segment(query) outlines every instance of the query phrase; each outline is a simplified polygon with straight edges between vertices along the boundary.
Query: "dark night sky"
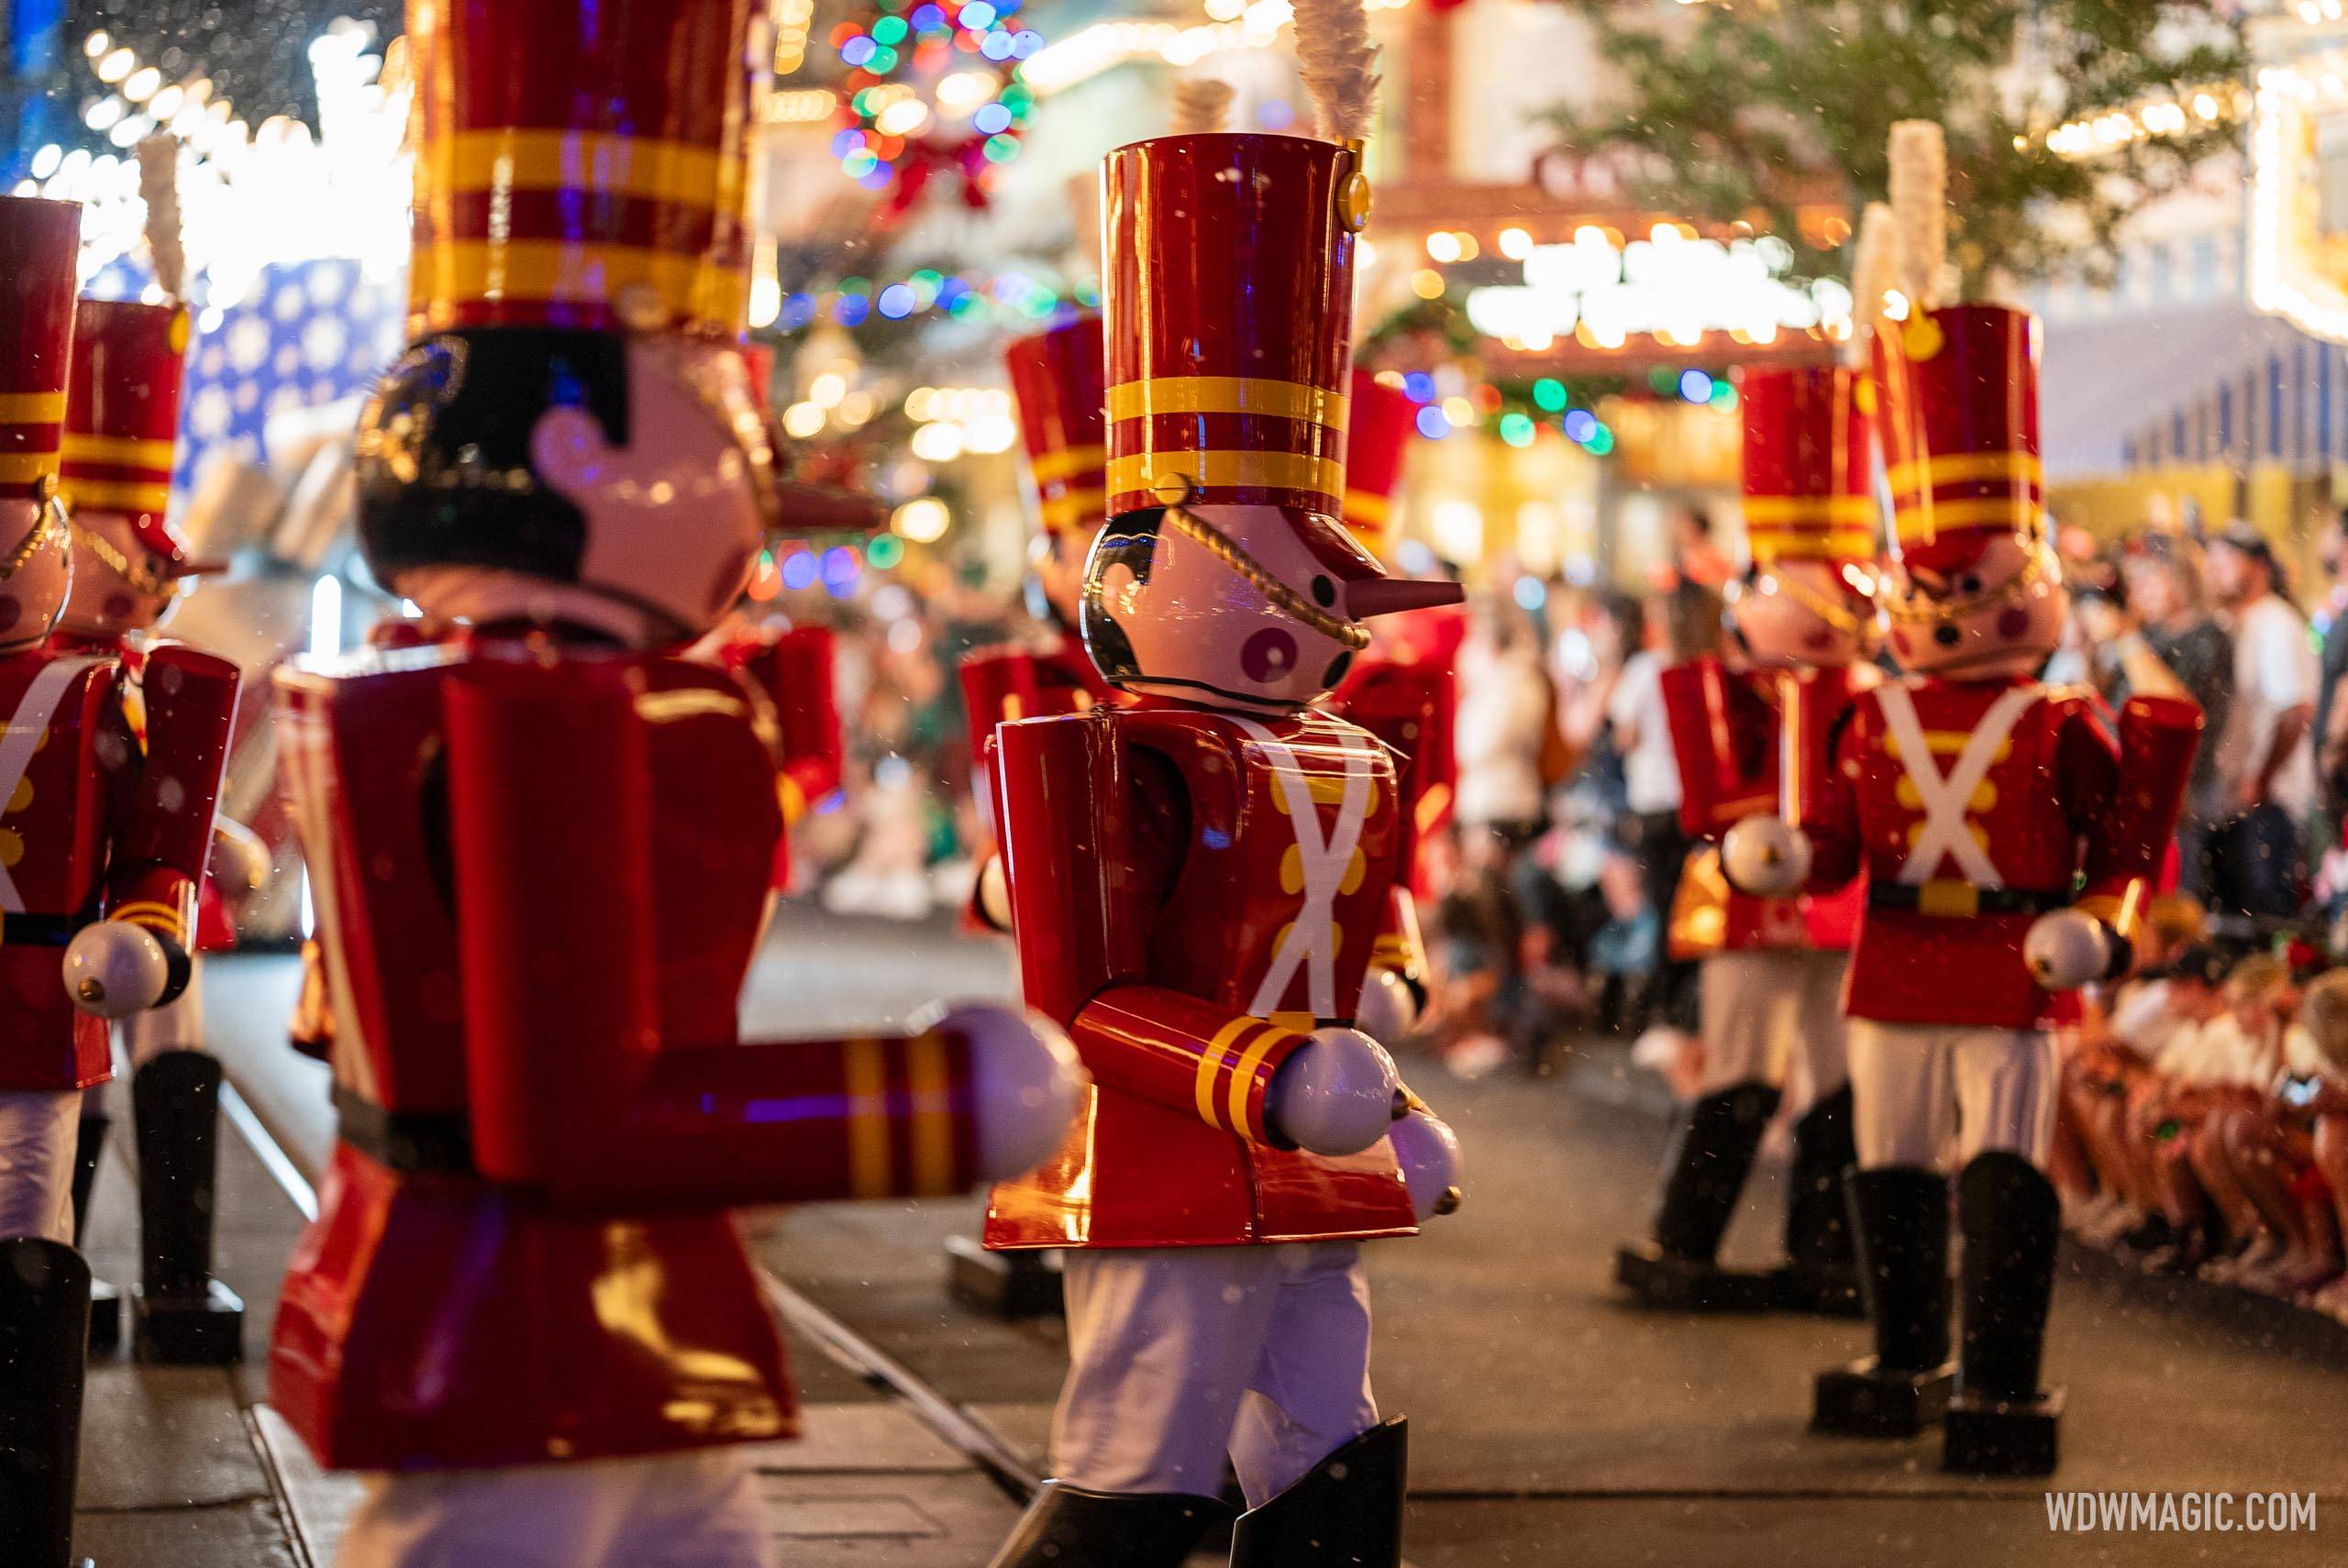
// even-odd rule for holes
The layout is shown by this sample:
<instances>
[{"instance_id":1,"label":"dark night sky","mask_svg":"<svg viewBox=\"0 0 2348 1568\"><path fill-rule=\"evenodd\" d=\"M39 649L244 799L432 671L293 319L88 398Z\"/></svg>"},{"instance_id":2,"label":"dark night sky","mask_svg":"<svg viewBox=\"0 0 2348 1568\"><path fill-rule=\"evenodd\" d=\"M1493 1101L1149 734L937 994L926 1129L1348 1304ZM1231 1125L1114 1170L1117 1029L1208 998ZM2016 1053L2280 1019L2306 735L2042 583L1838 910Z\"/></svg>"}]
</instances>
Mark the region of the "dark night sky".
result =
<instances>
[{"instance_id":1,"label":"dark night sky","mask_svg":"<svg viewBox=\"0 0 2348 1568\"><path fill-rule=\"evenodd\" d=\"M68 7L67 82L71 88L94 94L99 85L82 57L81 43L92 30L102 28L162 72L167 82L206 73L234 101L238 116L254 127L274 113L294 114L315 125L316 114L306 48L338 16L373 21L384 38L400 31L401 0L72 0Z\"/></svg>"}]
</instances>

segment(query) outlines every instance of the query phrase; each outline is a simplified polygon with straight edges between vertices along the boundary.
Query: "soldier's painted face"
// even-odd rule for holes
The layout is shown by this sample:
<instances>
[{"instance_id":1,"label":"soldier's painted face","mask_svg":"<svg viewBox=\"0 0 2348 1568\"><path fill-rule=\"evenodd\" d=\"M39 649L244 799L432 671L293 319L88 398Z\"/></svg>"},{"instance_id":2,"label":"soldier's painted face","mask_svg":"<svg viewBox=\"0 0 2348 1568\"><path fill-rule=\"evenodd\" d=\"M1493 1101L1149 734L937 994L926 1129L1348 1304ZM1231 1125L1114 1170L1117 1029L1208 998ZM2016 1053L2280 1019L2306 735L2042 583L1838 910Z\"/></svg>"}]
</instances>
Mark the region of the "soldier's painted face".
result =
<instances>
[{"instance_id":1,"label":"soldier's painted face","mask_svg":"<svg viewBox=\"0 0 2348 1568\"><path fill-rule=\"evenodd\" d=\"M0 499L0 650L35 644L48 635L69 595L73 569L63 509L52 500Z\"/></svg>"},{"instance_id":2,"label":"soldier's painted face","mask_svg":"<svg viewBox=\"0 0 2348 1568\"><path fill-rule=\"evenodd\" d=\"M1083 610L1085 639L1106 677L1130 689L1281 712L1307 703L1333 686L1368 635L1346 613L1347 580L1304 542L1287 512L1269 505L1205 505L1168 509L1156 516L1155 536L1145 552L1113 522L1096 542L1088 569Z\"/></svg>"},{"instance_id":3,"label":"soldier's painted face","mask_svg":"<svg viewBox=\"0 0 2348 1568\"><path fill-rule=\"evenodd\" d=\"M1820 559L1787 559L1758 569L1745 581L1730 585L1730 605L1733 624L1755 663L1767 668L1837 668L1855 663L1869 656L1875 636L1874 572L1856 564Z\"/></svg>"},{"instance_id":4,"label":"soldier's painted face","mask_svg":"<svg viewBox=\"0 0 2348 1568\"><path fill-rule=\"evenodd\" d=\"M2070 602L2051 548L2014 534L1993 537L1972 561L1940 572L1893 563L1881 601L1893 656L1904 669L1963 679L2000 679L2034 672L2059 642Z\"/></svg>"},{"instance_id":5,"label":"soldier's painted face","mask_svg":"<svg viewBox=\"0 0 2348 1568\"><path fill-rule=\"evenodd\" d=\"M72 517L73 567L71 592L58 624L62 631L84 636L117 636L151 628L162 621L176 600L180 586L176 561L153 552L139 536L132 516L116 512L84 508Z\"/></svg>"}]
</instances>

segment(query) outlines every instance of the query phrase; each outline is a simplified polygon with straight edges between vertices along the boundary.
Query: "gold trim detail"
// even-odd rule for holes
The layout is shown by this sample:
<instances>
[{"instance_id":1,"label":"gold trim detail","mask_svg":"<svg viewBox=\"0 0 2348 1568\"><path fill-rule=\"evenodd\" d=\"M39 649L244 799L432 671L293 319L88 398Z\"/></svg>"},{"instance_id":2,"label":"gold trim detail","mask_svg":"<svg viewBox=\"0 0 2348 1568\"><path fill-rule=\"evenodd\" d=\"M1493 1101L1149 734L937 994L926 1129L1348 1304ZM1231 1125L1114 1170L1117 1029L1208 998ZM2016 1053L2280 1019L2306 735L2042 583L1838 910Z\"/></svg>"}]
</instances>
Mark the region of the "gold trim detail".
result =
<instances>
[{"instance_id":1,"label":"gold trim detail","mask_svg":"<svg viewBox=\"0 0 2348 1568\"><path fill-rule=\"evenodd\" d=\"M61 452L65 461L129 466L169 472L175 462L176 442L168 438L146 438L83 434L68 431L61 435Z\"/></svg>"},{"instance_id":2,"label":"gold trim detail","mask_svg":"<svg viewBox=\"0 0 2348 1568\"><path fill-rule=\"evenodd\" d=\"M614 302L630 288L649 288L673 315L733 329L746 316L749 282L747 271L720 265L706 257L643 247L593 244L564 240L456 240L421 245L415 253L410 290L411 308L437 327L456 320L460 304L478 301L525 304L559 302L615 307Z\"/></svg>"},{"instance_id":3,"label":"gold trim detail","mask_svg":"<svg viewBox=\"0 0 2348 1568\"><path fill-rule=\"evenodd\" d=\"M1341 429L1347 424L1349 399L1347 394L1307 384L1280 380L1223 376L1178 376L1119 383L1107 389L1107 413L1113 422L1161 414L1252 414L1305 421Z\"/></svg>"},{"instance_id":4,"label":"gold trim detail","mask_svg":"<svg viewBox=\"0 0 2348 1568\"><path fill-rule=\"evenodd\" d=\"M67 393L61 392L0 392L0 424L61 424L65 416Z\"/></svg>"},{"instance_id":5,"label":"gold trim detail","mask_svg":"<svg viewBox=\"0 0 2348 1568\"><path fill-rule=\"evenodd\" d=\"M1281 488L1313 492L1330 499L1335 511L1344 493L1344 463L1340 460L1286 451L1246 450L1182 451L1166 449L1111 459L1107 469L1107 486L1112 494L1153 491L1168 480L1186 480L1190 489L1249 487Z\"/></svg>"},{"instance_id":6,"label":"gold trim detail","mask_svg":"<svg viewBox=\"0 0 2348 1568\"><path fill-rule=\"evenodd\" d=\"M1994 452L1970 452L1935 455L1888 469L1886 480L1894 491L1907 492L1929 486L1971 482L1998 481L2039 484L2043 480L2043 463L2038 456L2025 451L2012 450Z\"/></svg>"},{"instance_id":7,"label":"gold trim detail","mask_svg":"<svg viewBox=\"0 0 2348 1568\"><path fill-rule=\"evenodd\" d=\"M1194 1080L1195 1108L1202 1121L1218 1130L1227 1130L1219 1119L1216 1107L1215 1075L1227 1060L1235 1060L1231 1048L1252 1029L1268 1026L1251 1015L1242 1015L1226 1022L1208 1043L1199 1059Z\"/></svg>"},{"instance_id":8,"label":"gold trim detail","mask_svg":"<svg viewBox=\"0 0 2348 1568\"><path fill-rule=\"evenodd\" d=\"M1032 476L1039 485L1100 469L1106 461L1105 446L1096 443L1046 452L1030 458L1029 466Z\"/></svg>"},{"instance_id":9,"label":"gold trim detail","mask_svg":"<svg viewBox=\"0 0 2348 1568\"><path fill-rule=\"evenodd\" d=\"M516 191L570 191L645 198L710 210L737 211L741 204L742 164L713 149L678 141L594 131L557 130L507 127L462 132L435 142L426 171L427 190L469 193Z\"/></svg>"}]
</instances>

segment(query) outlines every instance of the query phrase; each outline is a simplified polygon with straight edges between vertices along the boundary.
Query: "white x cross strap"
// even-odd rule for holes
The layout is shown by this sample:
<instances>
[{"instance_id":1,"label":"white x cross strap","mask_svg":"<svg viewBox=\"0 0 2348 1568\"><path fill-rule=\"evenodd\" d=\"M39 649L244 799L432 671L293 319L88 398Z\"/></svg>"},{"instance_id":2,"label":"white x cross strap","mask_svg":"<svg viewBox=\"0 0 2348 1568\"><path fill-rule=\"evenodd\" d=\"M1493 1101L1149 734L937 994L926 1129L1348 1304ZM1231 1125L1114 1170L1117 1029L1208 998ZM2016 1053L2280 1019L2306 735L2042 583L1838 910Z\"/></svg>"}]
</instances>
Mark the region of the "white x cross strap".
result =
<instances>
[{"instance_id":1,"label":"white x cross strap","mask_svg":"<svg viewBox=\"0 0 2348 1568\"><path fill-rule=\"evenodd\" d=\"M1876 695L1906 776L1915 789L1924 813L1923 826L1899 872L1899 881L1914 887L1931 879L1944 857L1954 859L1965 878L1978 889L1999 889L2005 885L1988 852L1972 835L1966 815L1970 798L1985 778L2019 722L2043 693L2036 684L2020 684L2003 692L1976 724L1947 774L1941 774L1907 689L1896 682L1879 686Z\"/></svg>"},{"instance_id":2,"label":"white x cross strap","mask_svg":"<svg viewBox=\"0 0 2348 1568\"><path fill-rule=\"evenodd\" d=\"M57 708L80 674L104 660L94 657L59 658L41 668L28 685L0 737L0 802L13 799L30 765L31 758L49 728ZM6 867L0 867L0 911L25 912L24 901Z\"/></svg>"},{"instance_id":3,"label":"white x cross strap","mask_svg":"<svg viewBox=\"0 0 2348 1568\"><path fill-rule=\"evenodd\" d=\"M1339 730L1336 742L1346 755L1346 774L1338 815L1324 840L1309 778L1293 750L1258 722L1235 716L1232 721L1266 753L1272 765L1275 788L1281 792L1301 859L1303 903L1279 941L1248 1010L1253 1016L1269 1017L1276 1010L1300 967L1305 969L1310 1008L1317 1020L1339 1017L1335 972L1335 904L1361 837L1371 800L1371 755Z\"/></svg>"}]
</instances>

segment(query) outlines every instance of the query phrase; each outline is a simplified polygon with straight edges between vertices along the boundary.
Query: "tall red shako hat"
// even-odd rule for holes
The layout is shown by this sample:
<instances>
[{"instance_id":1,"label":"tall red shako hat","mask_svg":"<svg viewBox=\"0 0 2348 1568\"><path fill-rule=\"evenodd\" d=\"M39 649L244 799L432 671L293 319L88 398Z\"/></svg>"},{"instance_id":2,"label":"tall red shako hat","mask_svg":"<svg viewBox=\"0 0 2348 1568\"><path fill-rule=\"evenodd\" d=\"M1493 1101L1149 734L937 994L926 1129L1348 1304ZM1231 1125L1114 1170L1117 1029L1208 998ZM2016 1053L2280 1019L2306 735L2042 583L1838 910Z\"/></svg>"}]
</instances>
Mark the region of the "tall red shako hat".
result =
<instances>
[{"instance_id":1,"label":"tall red shako hat","mask_svg":"<svg viewBox=\"0 0 2348 1568\"><path fill-rule=\"evenodd\" d=\"M44 502L54 493L58 477L75 312L76 265L82 212L80 204L32 197L0 196L0 499Z\"/></svg>"},{"instance_id":2,"label":"tall red shako hat","mask_svg":"<svg viewBox=\"0 0 2348 1568\"><path fill-rule=\"evenodd\" d=\"M1997 536L2013 536L2034 549L2049 539L2039 450L2037 333L2030 315L2002 306L1970 304L1912 311L1905 321L1879 325L1872 354L1882 397L1881 437L1894 517L1893 549L1901 561L1937 573L1963 570Z\"/></svg>"},{"instance_id":3,"label":"tall red shako hat","mask_svg":"<svg viewBox=\"0 0 2348 1568\"><path fill-rule=\"evenodd\" d=\"M1877 389L1865 372L1836 365L1748 368L1741 373L1738 389L1742 414L1744 511L1750 559L1763 569L1781 560L1804 559L1839 564L1869 562L1877 551L1877 510L1871 482Z\"/></svg>"},{"instance_id":4,"label":"tall red shako hat","mask_svg":"<svg viewBox=\"0 0 2348 1568\"><path fill-rule=\"evenodd\" d=\"M1086 314L1046 331L1015 340L1005 348L1004 356L1033 478L1039 493L1039 525L1047 535L1073 528L1090 533L1107 518L1103 325L1099 315Z\"/></svg>"},{"instance_id":5,"label":"tall red shako hat","mask_svg":"<svg viewBox=\"0 0 2348 1568\"><path fill-rule=\"evenodd\" d=\"M407 14L416 73L417 148L410 290L411 336L460 327L506 326L681 330L738 337L746 327L750 243L745 219L748 138L753 132L749 0L626 0L583 6L576 0L413 0Z\"/></svg>"},{"instance_id":6,"label":"tall red shako hat","mask_svg":"<svg viewBox=\"0 0 2348 1568\"><path fill-rule=\"evenodd\" d=\"M107 512L127 515L140 541L153 556L184 567L184 547L164 523L172 477L189 319L181 306L84 299L78 307L62 444L61 491L70 509L77 513Z\"/></svg>"},{"instance_id":7,"label":"tall red shako hat","mask_svg":"<svg viewBox=\"0 0 2348 1568\"><path fill-rule=\"evenodd\" d=\"M1380 383L1373 375L1357 368L1351 374L1343 521L1363 546L1383 559L1390 550L1394 536L1393 500L1400 487L1408 444L1415 434L1418 405L1399 389Z\"/></svg>"}]
</instances>

